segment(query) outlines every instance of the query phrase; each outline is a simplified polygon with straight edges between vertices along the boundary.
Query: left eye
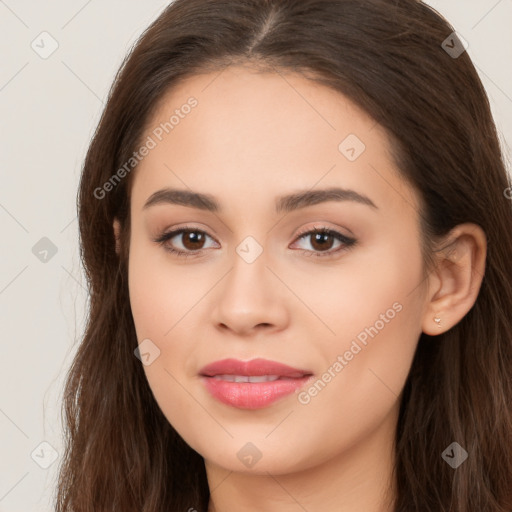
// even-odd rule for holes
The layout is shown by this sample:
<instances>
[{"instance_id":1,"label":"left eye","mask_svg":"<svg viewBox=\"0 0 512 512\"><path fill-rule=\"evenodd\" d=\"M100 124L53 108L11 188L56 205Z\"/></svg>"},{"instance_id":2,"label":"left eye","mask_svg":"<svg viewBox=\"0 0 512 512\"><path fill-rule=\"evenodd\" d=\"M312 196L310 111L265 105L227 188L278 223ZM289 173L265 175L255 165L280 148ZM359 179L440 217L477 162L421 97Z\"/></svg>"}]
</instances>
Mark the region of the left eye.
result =
<instances>
[{"instance_id":1,"label":"left eye","mask_svg":"<svg viewBox=\"0 0 512 512\"><path fill-rule=\"evenodd\" d=\"M340 251L348 249L356 243L355 239L346 236L334 230L327 228L314 228L314 229L301 234L297 240L300 240L310 238L310 244L313 248L312 252L306 248L305 252L311 252L311 255L319 257L331 255ZM339 242L338 248L334 250L330 250L335 241Z\"/></svg>"},{"instance_id":2,"label":"left eye","mask_svg":"<svg viewBox=\"0 0 512 512\"><path fill-rule=\"evenodd\" d=\"M153 241L164 246L165 250L178 256L192 256L204 249L204 245L206 238L212 238L208 234L201 230L190 228L181 228L176 230L164 233ZM326 228L314 228L314 229L303 233L298 236L296 241L298 241L309 238L313 241L310 243L312 250L304 248L304 252L319 257L331 255L350 248L356 243L355 239L346 236L334 230ZM176 248L171 242L172 238L181 238L181 247ZM332 246L335 241L339 242L338 248L331 250Z\"/></svg>"}]
</instances>

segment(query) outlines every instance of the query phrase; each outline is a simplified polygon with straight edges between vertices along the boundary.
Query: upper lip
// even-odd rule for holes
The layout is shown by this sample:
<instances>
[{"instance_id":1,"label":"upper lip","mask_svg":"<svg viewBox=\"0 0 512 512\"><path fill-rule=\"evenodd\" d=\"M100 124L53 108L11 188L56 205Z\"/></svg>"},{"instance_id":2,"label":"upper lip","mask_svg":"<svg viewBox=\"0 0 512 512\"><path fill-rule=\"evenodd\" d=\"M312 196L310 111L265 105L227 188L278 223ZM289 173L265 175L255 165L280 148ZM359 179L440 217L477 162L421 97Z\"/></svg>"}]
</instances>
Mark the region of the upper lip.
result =
<instances>
[{"instance_id":1,"label":"upper lip","mask_svg":"<svg viewBox=\"0 0 512 512\"><path fill-rule=\"evenodd\" d=\"M203 367L200 371L200 375L211 377L218 375L262 376L265 375L276 375L281 377L298 378L311 375L311 371L292 367L278 362L260 358L245 361L234 359L225 359L213 362Z\"/></svg>"}]
</instances>

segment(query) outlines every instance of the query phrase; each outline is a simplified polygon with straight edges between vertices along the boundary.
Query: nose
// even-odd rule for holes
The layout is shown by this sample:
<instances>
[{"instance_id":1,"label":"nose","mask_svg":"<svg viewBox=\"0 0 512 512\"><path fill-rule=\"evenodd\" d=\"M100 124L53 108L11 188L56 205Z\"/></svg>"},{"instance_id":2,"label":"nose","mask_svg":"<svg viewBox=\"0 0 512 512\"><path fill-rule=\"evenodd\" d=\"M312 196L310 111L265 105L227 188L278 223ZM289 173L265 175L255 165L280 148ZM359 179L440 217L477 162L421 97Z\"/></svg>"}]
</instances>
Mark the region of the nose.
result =
<instances>
[{"instance_id":1,"label":"nose","mask_svg":"<svg viewBox=\"0 0 512 512\"><path fill-rule=\"evenodd\" d=\"M248 263L236 254L234 259L233 266L219 285L214 296L213 321L217 328L224 331L228 330L239 336L253 335L263 331L268 333L285 329L289 321L289 312L287 305L290 298L290 293L277 277L275 269L270 270L267 266L267 261L264 251L254 262Z\"/></svg>"}]
</instances>

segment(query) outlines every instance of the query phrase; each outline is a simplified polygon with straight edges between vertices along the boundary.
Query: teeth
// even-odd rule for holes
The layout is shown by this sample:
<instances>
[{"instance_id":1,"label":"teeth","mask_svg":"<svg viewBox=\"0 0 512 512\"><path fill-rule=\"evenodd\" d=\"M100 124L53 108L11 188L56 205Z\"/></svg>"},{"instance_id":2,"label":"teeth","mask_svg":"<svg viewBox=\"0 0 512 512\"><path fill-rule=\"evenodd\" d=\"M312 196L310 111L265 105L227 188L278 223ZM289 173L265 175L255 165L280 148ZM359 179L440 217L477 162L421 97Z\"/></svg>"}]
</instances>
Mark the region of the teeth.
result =
<instances>
[{"instance_id":1,"label":"teeth","mask_svg":"<svg viewBox=\"0 0 512 512\"><path fill-rule=\"evenodd\" d=\"M279 375L273 375L251 376L229 375L215 375L213 378L230 382L245 382L254 383L275 381L275 380L279 379Z\"/></svg>"}]
</instances>

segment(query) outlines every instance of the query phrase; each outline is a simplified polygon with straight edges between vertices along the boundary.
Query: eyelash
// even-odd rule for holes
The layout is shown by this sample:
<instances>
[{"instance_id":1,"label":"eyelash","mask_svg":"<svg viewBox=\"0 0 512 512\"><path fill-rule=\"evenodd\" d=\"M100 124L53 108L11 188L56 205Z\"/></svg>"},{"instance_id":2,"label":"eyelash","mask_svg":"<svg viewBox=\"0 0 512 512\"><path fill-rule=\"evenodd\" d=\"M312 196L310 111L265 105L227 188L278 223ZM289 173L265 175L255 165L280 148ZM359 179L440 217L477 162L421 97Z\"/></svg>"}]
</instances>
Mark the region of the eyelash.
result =
<instances>
[{"instance_id":1,"label":"eyelash","mask_svg":"<svg viewBox=\"0 0 512 512\"><path fill-rule=\"evenodd\" d=\"M322 234L331 235L343 244L339 249L327 251L313 251L302 248L303 254L310 256L321 257L326 258L343 251L347 251L356 245L357 240L346 236L336 231L326 227L315 228L299 233L294 242L299 240L307 235ZM153 241L163 246L166 251L179 257L187 257L197 255L200 250L196 251L184 251L174 248L166 242L178 235L186 232L201 233L212 238L203 230L185 226L185 227L163 233Z\"/></svg>"}]
</instances>

